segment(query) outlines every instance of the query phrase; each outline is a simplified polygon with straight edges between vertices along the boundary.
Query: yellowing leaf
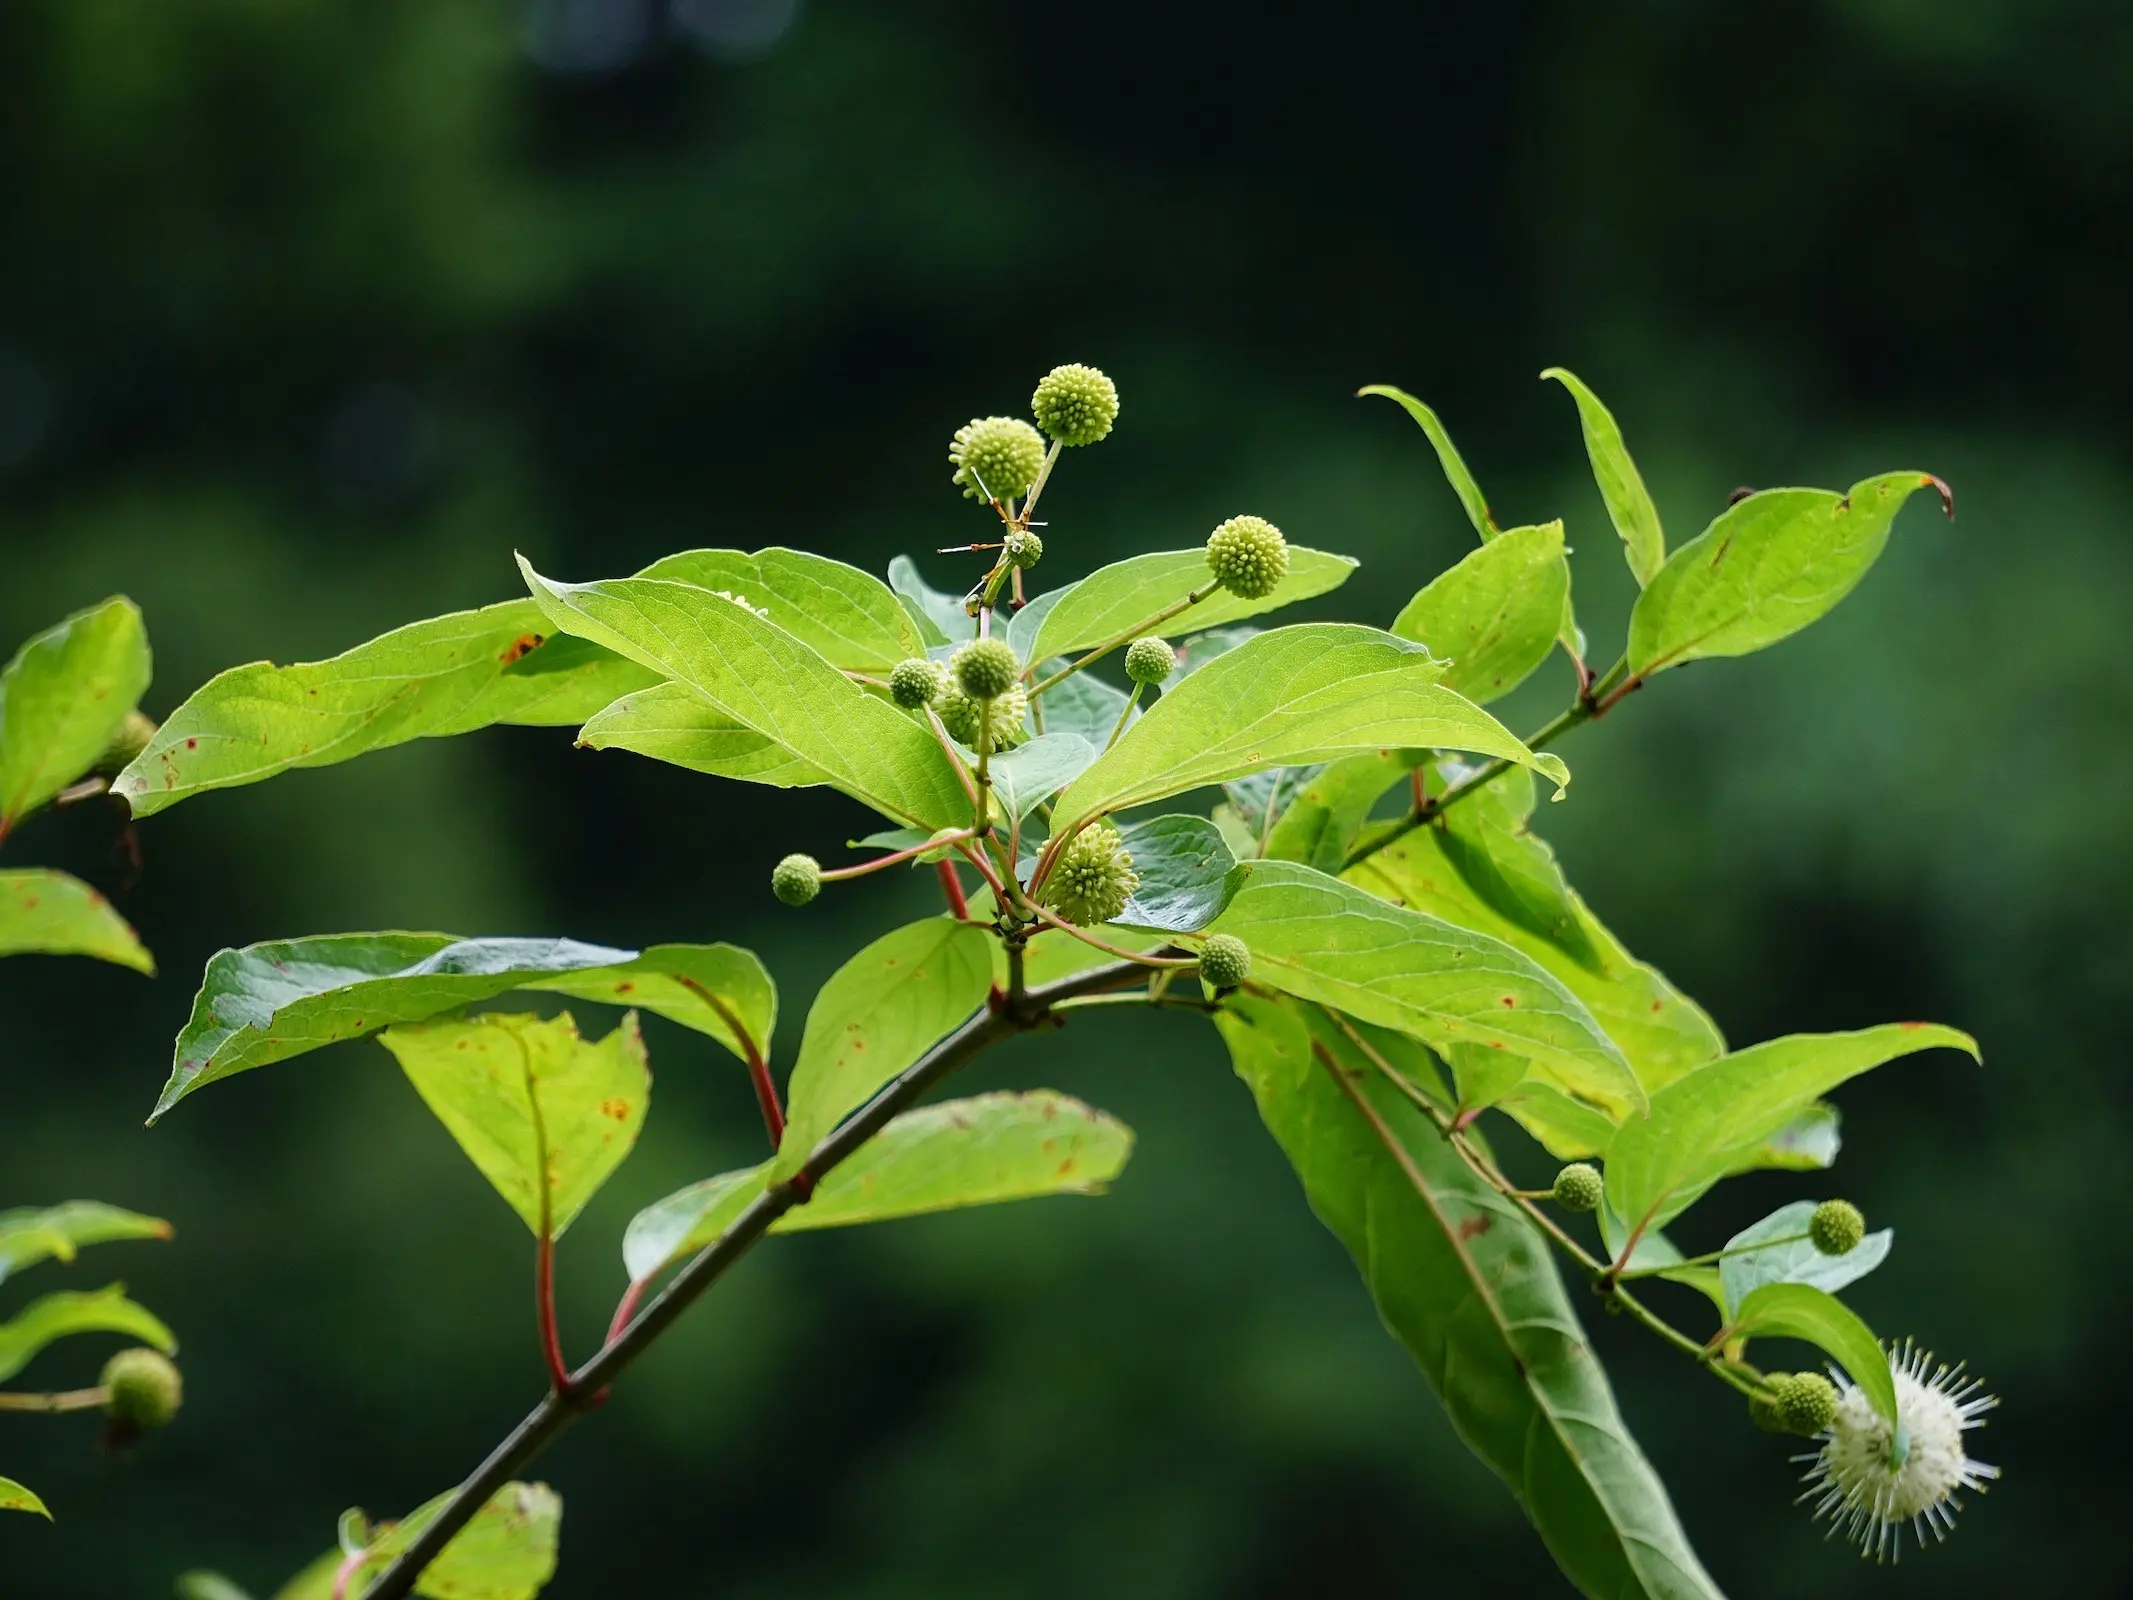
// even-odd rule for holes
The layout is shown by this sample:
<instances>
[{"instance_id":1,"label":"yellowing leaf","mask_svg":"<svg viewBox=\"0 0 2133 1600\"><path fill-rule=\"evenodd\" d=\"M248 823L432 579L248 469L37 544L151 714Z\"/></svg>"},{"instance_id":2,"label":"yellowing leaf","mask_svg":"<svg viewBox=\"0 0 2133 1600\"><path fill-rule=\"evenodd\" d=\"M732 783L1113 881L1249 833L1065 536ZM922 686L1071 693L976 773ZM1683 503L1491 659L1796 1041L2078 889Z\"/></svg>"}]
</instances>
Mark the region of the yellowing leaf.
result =
<instances>
[{"instance_id":1,"label":"yellowing leaf","mask_svg":"<svg viewBox=\"0 0 2133 1600\"><path fill-rule=\"evenodd\" d=\"M102 895L88 885L64 873L47 869L0 871L0 956L30 953L91 956L153 976L154 961L133 930Z\"/></svg>"}]
</instances>

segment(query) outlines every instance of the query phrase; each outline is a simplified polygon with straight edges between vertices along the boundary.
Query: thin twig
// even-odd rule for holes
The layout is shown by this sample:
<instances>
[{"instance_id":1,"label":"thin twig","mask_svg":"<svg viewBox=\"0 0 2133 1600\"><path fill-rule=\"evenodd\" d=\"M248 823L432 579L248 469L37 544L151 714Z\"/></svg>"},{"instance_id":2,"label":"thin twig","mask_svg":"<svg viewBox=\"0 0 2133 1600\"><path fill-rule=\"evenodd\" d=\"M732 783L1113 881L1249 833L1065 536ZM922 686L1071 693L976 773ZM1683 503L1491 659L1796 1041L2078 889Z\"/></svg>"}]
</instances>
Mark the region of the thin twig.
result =
<instances>
[{"instance_id":1,"label":"thin twig","mask_svg":"<svg viewBox=\"0 0 2133 1600\"><path fill-rule=\"evenodd\" d=\"M108 1402L108 1390L100 1386L70 1391L37 1393L0 1391L0 1411L47 1413L62 1413L103 1407Z\"/></svg>"}]
</instances>

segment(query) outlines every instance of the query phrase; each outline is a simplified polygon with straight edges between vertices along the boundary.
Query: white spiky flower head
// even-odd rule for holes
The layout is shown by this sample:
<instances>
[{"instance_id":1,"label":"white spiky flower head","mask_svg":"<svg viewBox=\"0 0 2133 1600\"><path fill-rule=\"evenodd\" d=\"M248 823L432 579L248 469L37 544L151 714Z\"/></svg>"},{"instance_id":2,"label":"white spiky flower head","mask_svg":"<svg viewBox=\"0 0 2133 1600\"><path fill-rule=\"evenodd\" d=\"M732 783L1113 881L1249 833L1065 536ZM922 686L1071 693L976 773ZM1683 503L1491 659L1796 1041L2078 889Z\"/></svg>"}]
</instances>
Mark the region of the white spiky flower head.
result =
<instances>
[{"instance_id":1,"label":"white spiky flower head","mask_svg":"<svg viewBox=\"0 0 2133 1600\"><path fill-rule=\"evenodd\" d=\"M1935 1364L1932 1354L1908 1342L1889 1351L1898 1407L1895 1425L1882 1416L1865 1393L1838 1372L1840 1394L1835 1420L1822 1434L1819 1452L1795 1458L1809 1464L1802 1501L1813 1500L1815 1518L1831 1518L1831 1537L1840 1535L1879 1562L1899 1556L1901 1530L1908 1523L1921 1547L1928 1529L1938 1541L1953 1528L1959 1490L1981 1492L2000 1470L1967 1456L1964 1437L1998 1401L1977 1380L1964 1377L1962 1365Z\"/></svg>"}]
</instances>

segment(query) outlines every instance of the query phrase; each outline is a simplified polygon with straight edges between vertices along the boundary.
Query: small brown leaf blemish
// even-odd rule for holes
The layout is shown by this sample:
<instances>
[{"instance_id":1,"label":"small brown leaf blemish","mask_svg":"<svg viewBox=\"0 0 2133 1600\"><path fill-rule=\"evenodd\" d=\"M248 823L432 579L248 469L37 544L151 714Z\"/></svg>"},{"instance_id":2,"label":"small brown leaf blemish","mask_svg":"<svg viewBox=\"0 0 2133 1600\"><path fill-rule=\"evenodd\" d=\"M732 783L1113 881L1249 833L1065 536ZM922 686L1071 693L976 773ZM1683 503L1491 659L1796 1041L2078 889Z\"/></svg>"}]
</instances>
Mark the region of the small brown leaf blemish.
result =
<instances>
[{"instance_id":1,"label":"small brown leaf blemish","mask_svg":"<svg viewBox=\"0 0 2133 1600\"><path fill-rule=\"evenodd\" d=\"M1485 1213L1477 1213L1466 1218L1460 1223L1457 1232L1461 1241L1468 1241L1488 1231L1492 1225L1493 1219Z\"/></svg>"},{"instance_id":2,"label":"small brown leaf blemish","mask_svg":"<svg viewBox=\"0 0 2133 1600\"><path fill-rule=\"evenodd\" d=\"M616 1121L622 1121L627 1118L629 1111L629 1103L623 1098L608 1098L601 1103L600 1110L602 1114Z\"/></svg>"},{"instance_id":3,"label":"small brown leaf blemish","mask_svg":"<svg viewBox=\"0 0 2133 1600\"><path fill-rule=\"evenodd\" d=\"M530 632L517 637L499 656L500 665L507 667L515 663L545 642L542 634Z\"/></svg>"}]
</instances>

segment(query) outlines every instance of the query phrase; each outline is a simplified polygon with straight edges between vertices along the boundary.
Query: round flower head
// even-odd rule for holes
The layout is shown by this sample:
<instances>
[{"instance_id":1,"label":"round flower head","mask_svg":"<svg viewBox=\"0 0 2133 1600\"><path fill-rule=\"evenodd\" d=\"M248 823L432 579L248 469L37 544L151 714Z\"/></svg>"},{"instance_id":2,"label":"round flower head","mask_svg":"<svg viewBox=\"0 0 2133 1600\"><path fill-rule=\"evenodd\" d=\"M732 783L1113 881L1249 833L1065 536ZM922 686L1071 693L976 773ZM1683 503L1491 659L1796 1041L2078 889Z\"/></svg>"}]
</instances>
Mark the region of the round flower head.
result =
<instances>
[{"instance_id":1,"label":"round flower head","mask_svg":"<svg viewBox=\"0 0 2133 1600\"><path fill-rule=\"evenodd\" d=\"M819 895L822 881L819 863L811 856L795 853L786 856L774 867L771 880L774 895L783 903L796 908L810 903Z\"/></svg>"},{"instance_id":2,"label":"round flower head","mask_svg":"<svg viewBox=\"0 0 2133 1600\"><path fill-rule=\"evenodd\" d=\"M1565 1166L1558 1173L1552 1187L1552 1195L1556 1203L1568 1211L1583 1213L1596 1210L1603 1195L1604 1186L1601 1174L1591 1165L1580 1162Z\"/></svg>"},{"instance_id":3,"label":"round flower head","mask_svg":"<svg viewBox=\"0 0 2133 1600\"><path fill-rule=\"evenodd\" d=\"M981 701L972 698L951 682L933 707L950 736L967 748L976 750L981 725L988 727L991 748L998 751L1020 743L1025 738L1029 702L1026 690L1018 683L996 698Z\"/></svg>"},{"instance_id":4,"label":"round flower head","mask_svg":"<svg viewBox=\"0 0 2133 1600\"><path fill-rule=\"evenodd\" d=\"M1837 1414L1839 1397L1835 1386L1819 1372L1801 1372L1784 1378L1781 1386L1773 1379L1776 1390L1773 1396L1778 1417L1784 1431L1811 1438L1831 1425Z\"/></svg>"},{"instance_id":5,"label":"round flower head","mask_svg":"<svg viewBox=\"0 0 2133 1600\"><path fill-rule=\"evenodd\" d=\"M1039 535L1024 529L1008 531L1003 542L1003 551L1011 567L1019 569L1033 568L1043 556L1044 546Z\"/></svg>"},{"instance_id":6,"label":"round flower head","mask_svg":"<svg viewBox=\"0 0 2133 1600\"><path fill-rule=\"evenodd\" d=\"M1043 462L1045 444L1031 424L1013 417L976 418L955 433L948 456L955 469L953 480L969 498L1009 501L1026 493L1034 483Z\"/></svg>"},{"instance_id":7,"label":"round flower head","mask_svg":"<svg viewBox=\"0 0 2133 1600\"><path fill-rule=\"evenodd\" d=\"M1221 585L1243 599L1260 599L1272 594L1287 574L1289 565L1288 546L1278 528L1260 517L1246 515L1230 518L1215 529L1206 543L1208 567Z\"/></svg>"},{"instance_id":8,"label":"round flower head","mask_svg":"<svg viewBox=\"0 0 2133 1600\"><path fill-rule=\"evenodd\" d=\"M1048 903L1066 920L1085 927L1107 922L1121 913L1139 886L1140 878L1117 832L1106 824L1083 829L1064 849L1053 866L1047 886Z\"/></svg>"},{"instance_id":9,"label":"round flower head","mask_svg":"<svg viewBox=\"0 0 2133 1600\"><path fill-rule=\"evenodd\" d=\"M1820 1203L1812 1214L1808 1229L1811 1241L1819 1253L1832 1256L1846 1254L1861 1243L1866 1231L1865 1220L1859 1208L1847 1201L1833 1200Z\"/></svg>"},{"instance_id":10,"label":"round flower head","mask_svg":"<svg viewBox=\"0 0 2133 1600\"><path fill-rule=\"evenodd\" d=\"M891 697L898 706L907 710L916 710L933 702L941 692L944 680L942 669L938 663L924 658L914 657L902 661L892 670L889 681Z\"/></svg>"},{"instance_id":11,"label":"round flower head","mask_svg":"<svg viewBox=\"0 0 2133 1600\"><path fill-rule=\"evenodd\" d=\"M123 1350L109 1359L100 1378L107 1393L105 1408L114 1430L129 1435L165 1426L173 1420L182 1402L182 1381L178 1369L162 1353L143 1347Z\"/></svg>"},{"instance_id":12,"label":"round flower head","mask_svg":"<svg viewBox=\"0 0 2133 1600\"><path fill-rule=\"evenodd\" d=\"M1894 1426L1876 1410L1865 1392L1843 1379L1833 1415L1816 1454L1797 1458L1809 1463L1802 1500L1814 1499L1816 1519L1830 1518L1832 1536L1839 1534L1879 1562L1900 1553L1900 1531L1908 1522L1921 1547L1928 1528L1938 1540L1952 1529L1960 1490L1982 1491L2000 1469L1968 1458L1963 1437L1997 1401L1957 1367L1934 1366L1931 1354L1907 1343L1891 1353L1898 1416Z\"/></svg>"},{"instance_id":13,"label":"round flower head","mask_svg":"<svg viewBox=\"0 0 2133 1600\"><path fill-rule=\"evenodd\" d=\"M1137 684L1157 684L1167 678L1176 667L1177 661L1175 649L1160 637L1148 636L1134 640L1125 653L1125 669L1129 678Z\"/></svg>"},{"instance_id":14,"label":"round flower head","mask_svg":"<svg viewBox=\"0 0 2133 1600\"><path fill-rule=\"evenodd\" d=\"M1242 984L1250 973L1252 957L1248 946L1240 939L1230 934L1216 934L1209 937L1202 950L1200 961L1200 976L1215 989L1232 989Z\"/></svg>"},{"instance_id":15,"label":"round flower head","mask_svg":"<svg viewBox=\"0 0 2133 1600\"><path fill-rule=\"evenodd\" d=\"M1012 647L1002 638L990 637L968 641L950 656L949 669L957 688L974 700L992 700L1004 695L1015 684L1020 672L1020 663Z\"/></svg>"},{"instance_id":16,"label":"round flower head","mask_svg":"<svg viewBox=\"0 0 2133 1600\"><path fill-rule=\"evenodd\" d=\"M1038 384L1032 398L1032 413L1042 431L1065 446L1084 446L1108 436L1121 408L1115 384L1101 371L1083 364L1069 364L1056 367Z\"/></svg>"}]
</instances>

